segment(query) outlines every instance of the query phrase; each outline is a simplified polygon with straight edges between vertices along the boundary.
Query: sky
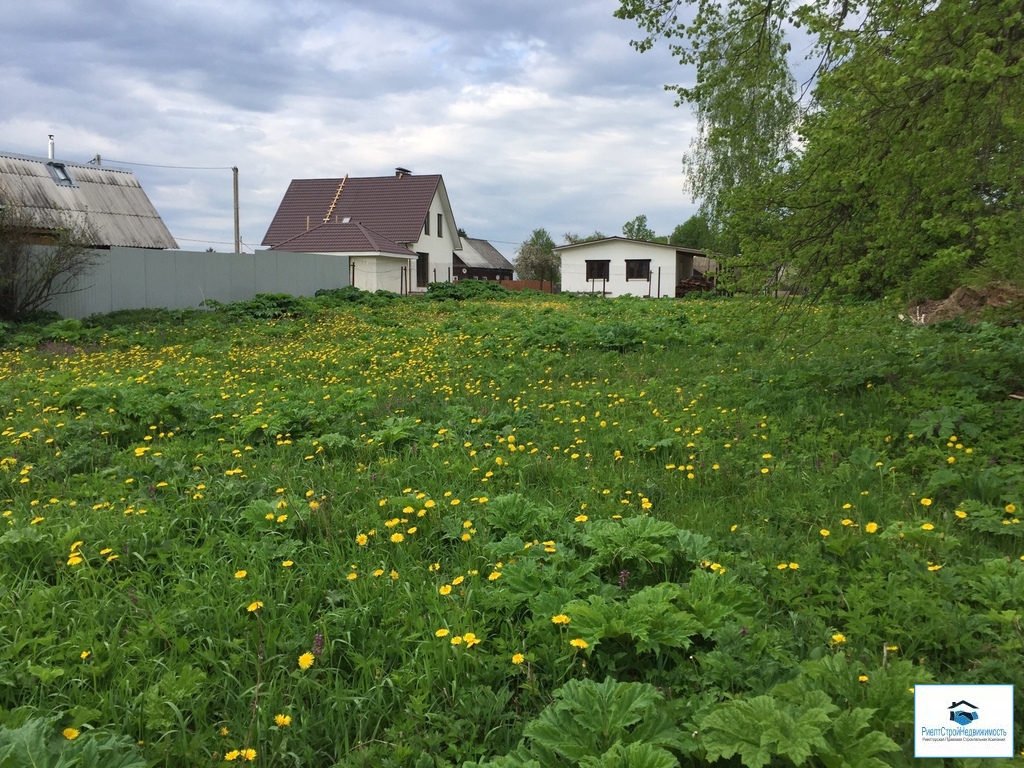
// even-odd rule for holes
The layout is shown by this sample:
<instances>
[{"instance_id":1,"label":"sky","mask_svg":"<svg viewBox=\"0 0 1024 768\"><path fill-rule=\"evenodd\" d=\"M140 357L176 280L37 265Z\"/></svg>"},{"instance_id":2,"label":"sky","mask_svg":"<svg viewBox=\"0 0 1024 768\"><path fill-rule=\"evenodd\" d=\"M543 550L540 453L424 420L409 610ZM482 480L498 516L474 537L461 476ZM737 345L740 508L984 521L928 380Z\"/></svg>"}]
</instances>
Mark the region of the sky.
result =
<instances>
[{"instance_id":1,"label":"sky","mask_svg":"<svg viewBox=\"0 0 1024 768\"><path fill-rule=\"evenodd\" d=\"M696 130L689 107L676 107L666 84L687 83L694 75L674 61L665 45L640 55L628 43L640 34L633 22L615 19L618 0L374 0L103 0L0 0L0 151L45 157L53 133L56 159L83 164L99 154L103 164L132 170L183 250L233 250L232 166L238 166L241 236L246 252L258 247L292 178L391 175L396 167L443 176L458 226L471 236L487 239L510 258L535 228L544 228L560 243L564 233L618 235L626 222L643 213L657 235L668 234L697 210L685 189L681 160Z\"/></svg>"}]
</instances>

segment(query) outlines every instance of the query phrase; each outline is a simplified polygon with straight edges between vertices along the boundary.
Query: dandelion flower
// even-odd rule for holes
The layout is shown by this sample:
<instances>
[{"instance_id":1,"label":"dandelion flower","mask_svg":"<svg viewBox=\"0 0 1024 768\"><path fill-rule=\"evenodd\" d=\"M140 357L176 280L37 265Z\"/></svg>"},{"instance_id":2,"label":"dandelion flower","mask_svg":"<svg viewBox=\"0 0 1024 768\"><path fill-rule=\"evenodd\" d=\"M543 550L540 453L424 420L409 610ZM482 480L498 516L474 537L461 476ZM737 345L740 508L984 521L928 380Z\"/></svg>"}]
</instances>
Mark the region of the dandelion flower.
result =
<instances>
[{"instance_id":1,"label":"dandelion flower","mask_svg":"<svg viewBox=\"0 0 1024 768\"><path fill-rule=\"evenodd\" d=\"M295 563L291 560L286 560L282 562L282 567L287 568L291 568L294 564Z\"/></svg>"},{"instance_id":2,"label":"dandelion flower","mask_svg":"<svg viewBox=\"0 0 1024 768\"><path fill-rule=\"evenodd\" d=\"M574 521L578 523L582 523L587 522L590 518L586 515L582 514L575 517Z\"/></svg>"},{"instance_id":3,"label":"dandelion flower","mask_svg":"<svg viewBox=\"0 0 1024 768\"><path fill-rule=\"evenodd\" d=\"M827 529L823 528L819 530L821 537L827 537L830 535L830 531Z\"/></svg>"},{"instance_id":4,"label":"dandelion flower","mask_svg":"<svg viewBox=\"0 0 1024 768\"><path fill-rule=\"evenodd\" d=\"M564 614L559 614L551 618L552 623L558 625L564 625L570 623L571 620L570 617Z\"/></svg>"},{"instance_id":5,"label":"dandelion flower","mask_svg":"<svg viewBox=\"0 0 1024 768\"><path fill-rule=\"evenodd\" d=\"M435 637L442 638L448 636L450 633L448 629L444 628L441 628L435 631Z\"/></svg>"},{"instance_id":6,"label":"dandelion flower","mask_svg":"<svg viewBox=\"0 0 1024 768\"><path fill-rule=\"evenodd\" d=\"M836 633L831 636L831 640L833 645L838 645L846 642L846 636L842 633Z\"/></svg>"},{"instance_id":7,"label":"dandelion flower","mask_svg":"<svg viewBox=\"0 0 1024 768\"><path fill-rule=\"evenodd\" d=\"M281 727L286 727L290 725L292 720L291 716L284 714L277 714L274 718L275 724Z\"/></svg>"},{"instance_id":8,"label":"dandelion flower","mask_svg":"<svg viewBox=\"0 0 1024 768\"><path fill-rule=\"evenodd\" d=\"M868 682L870 678L866 675L861 674L857 679L861 682Z\"/></svg>"},{"instance_id":9,"label":"dandelion flower","mask_svg":"<svg viewBox=\"0 0 1024 768\"><path fill-rule=\"evenodd\" d=\"M923 498L921 499L920 500L920 504L927 507L932 505L932 499L928 498Z\"/></svg>"},{"instance_id":10,"label":"dandelion flower","mask_svg":"<svg viewBox=\"0 0 1024 768\"><path fill-rule=\"evenodd\" d=\"M521 653L517 653L512 656L511 661L514 665L522 665L525 661L525 656Z\"/></svg>"},{"instance_id":11,"label":"dandelion flower","mask_svg":"<svg viewBox=\"0 0 1024 768\"><path fill-rule=\"evenodd\" d=\"M306 652L299 657L298 662L300 669L307 670L315 663L315 656L310 652Z\"/></svg>"},{"instance_id":12,"label":"dandelion flower","mask_svg":"<svg viewBox=\"0 0 1024 768\"><path fill-rule=\"evenodd\" d=\"M966 512L962 510L956 510L954 514L959 518L962 519L966 518L968 516Z\"/></svg>"},{"instance_id":13,"label":"dandelion flower","mask_svg":"<svg viewBox=\"0 0 1024 768\"><path fill-rule=\"evenodd\" d=\"M799 564L795 562L790 562L788 565L790 569L795 570L800 568Z\"/></svg>"},{"instance_id":14,"label":"dandelion flower","mask_svg":"<svg viewBox=\"0 0 1024 768\"><path fill-rule=\"evenodd\" d=\"M452 645L459 645L461 644L463 640L462 636L453 636L450 641Z\"/></svg>"},{"instance_id":15,"label":"dandelion flower","mask_svg":"<svg viewBox=\"0 0 1024 768\"><path fill-rule=\"evenodd\" d=\"M389 540L393 543L402 543L404 540L404 535L401 533L393 533Z\"/></svg>"},{"instance_id":16,"label":"dandelion flower","mask_svg":"<svg viewBox=\"0 0 1024 768\"><path fill-rule=\"evenodd\" d=\"M463 583L464 579L464 576L460 575L460 576L454 578L451 582L452 586L457 586L462 583Z\"/></svg>"},{"instance_id":17,"label":"dandelion flower","mask_svg":"<svg viewBox=\"0 0 1024 768\"><path fill-rule=\"evenodd\" d=\"M257 754L256 749L248 748L240 751L240 755L243 761L255 761Z\"/></svg>"},{"instance_id":18,"label":"dandelion flower","mask_svg":"<svg viewBox=\"0 0 1024 768\"><path fill-rule=\"evenodd\" d=\"M244 579L247 575L247 571L245 570L237 570L233 576L237 579Z\"/></svg>"},{"instance_id":19,"label":"dandelion flower","mask_svg":"<svg viewBox=\"0 0 1024 768\"><path fill-rule=\"evenodd\" d=\"M251 613L255 613L260 609L264 607L263 602L259 601L254 601L247 607L247 611Z\"/></svg>"},{"instance_id":20,"label":"dandelion flower","mask_svg":"<svg viewBox=\"0 0 1024 768\"><path fill-rule=\"evenodd\" d=\"M489 582L490 581L495 581L500 578L502 574L497 571L493 571L495 572L490 573L488 577Z\"/></svg>"},{"instance_id":21,"label":"dandelion flower","mask_svg":"<svg viewBox=\"0 0 1024 768\"><path fill-rule=\"evenodd\" d=\"M1015 513L1017 508L1014 504L1010 503L1010 504L1005 505L1004 509L1007 513L1011 514Z\"/></svg>"},{"instance_id":22,"label":"dandelion flower","mask_svg":"<svg viewBox=\"0 0 1024 768\"><path fill-rule=\"evenodd\" d=\"M576 638L570 641L570 646L580 649L585 649L589 647L589 645L584 639L580 638Z\"/></svg>"},{"instance_id":23,"label":"dandelion flower","mask_svg":"<svg viewBox=\"0 0 1024 768\"><path fill-rule=\"evenodd\" d=\"M63 729L62 734L68 740L72 740L76 739L80 735L80 731L75 728L70 727Z\"/></svg>"},{"instance_id":24,"label":"dandelion flower","mask_svg":"<svg viewBox=\"0 0 1024 768\"><path fill-rule=\"evenodd\" d=\"M879 527L877 523L873 522L869 522L864 529L867 533L872 534L876 532Z\"/></svg>"},{"instance_id":25,"label":"dandelion flower","mask_svg":"<svg viewBox=\"0 0 1024 768\"><path fill-rule=\"evenodd\" d=\"M467 632L463 637L463 640L467 648L470 648L481 642L481 640L475 636L475 634L471 632Z\"/></svg>"},{"instance_id":26,"label":"dandelion flower","mask_svg":"<svg viewBox=\"0 0 1024 768\"><path fill-rule=\"evenodd\" d=\"M80 658L83 660L87 659L91 654L91 651L87 650L85 650L80 653Z\"/></svg>"},{"instance_id":27,"label":"dandelion flower","mask_svg":"<svg viewBox=\"0 0 1024 768\"><path fill-rule=\"evenodd\" d=\"M777 565L777 569L781 571L781 570L785 570L789 567L788 563L781 563Z\"/></svg>"},{"instance_id":28,"label":"dandelion flower","mask_svg":"<svg viewBox=\"0 0 1024 768\"><path fill-rule=\"evenodd\" d=\"M66 565L73 566L80 564L84 561L82 557L76 553L70 556Z\"/></svg>"},{"instance_id":29,"label":"dandelion flower","mask_svg":"<svg viewBox=\"0 0 1024 768\"><path fill-rule=\"evenodd\" d=\"M445 584L439 588L439 594L445 596L450 594L452 590L451 584Z\"/></svg>"},{"instance_id":30,"label":"dandelion flower","mask_svg":"<svg viewBox=\"0 0 1024 768\"><path fill-rule=\"evenodd\" d=\"M934 529L934 525L930 523L925 523L921 526L922 530L929 531Z\"/></svg>"}]
</instances>

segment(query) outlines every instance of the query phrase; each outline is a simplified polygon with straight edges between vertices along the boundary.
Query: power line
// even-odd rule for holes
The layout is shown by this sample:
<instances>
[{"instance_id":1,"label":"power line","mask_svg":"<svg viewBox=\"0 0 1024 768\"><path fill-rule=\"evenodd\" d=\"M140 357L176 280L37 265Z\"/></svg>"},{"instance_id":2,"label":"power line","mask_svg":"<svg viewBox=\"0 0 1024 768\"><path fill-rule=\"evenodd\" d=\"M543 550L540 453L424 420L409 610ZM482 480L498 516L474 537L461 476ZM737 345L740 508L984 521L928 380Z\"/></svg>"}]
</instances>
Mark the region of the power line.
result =
<instances>
[{"instance_id":1,"label":"power line","mask_svg":"<svg viewBox=\"0 0 1024 768\"><path fill-rule=\"evenodd\" d=\"M196 170L234 170L234 167L211 167L189 166L166 165L116 160L107 158L102 158L102 162L109 163L167 169ZM91 164L93 160L88 161Z\"/></svg>"}]
</instances>

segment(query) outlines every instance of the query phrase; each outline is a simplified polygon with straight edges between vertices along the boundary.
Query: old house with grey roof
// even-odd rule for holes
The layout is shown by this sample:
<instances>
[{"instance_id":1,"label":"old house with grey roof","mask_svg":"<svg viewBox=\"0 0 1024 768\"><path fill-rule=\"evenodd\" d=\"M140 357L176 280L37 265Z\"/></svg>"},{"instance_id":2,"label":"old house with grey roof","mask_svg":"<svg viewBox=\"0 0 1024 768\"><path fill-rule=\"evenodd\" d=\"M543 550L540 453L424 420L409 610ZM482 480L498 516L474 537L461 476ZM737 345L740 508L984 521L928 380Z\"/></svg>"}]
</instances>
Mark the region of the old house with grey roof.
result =
<instances>
[{"instance_id":1,"label":"old house with grey roof","mask_svg":"<svg viewBox=\"0 0 1024 768\"><path fill-rule=\"evenodd\" d=\"M430 282L450 282L453 278L453 254L463 248L443 179L440 175L416 175L399 167L393 176L314 179L296 179L291 182L261 244L276 250L331 254L349 257L351 284L365 290L386 290L402 293L425 291Z\"/></svg>"},{"instance_id":2,"label":"old house with grey roof","mask_svg":"<svg viewBox=\"0 0 1024 768\"><path fill-rule=\"evenodd\" d=\"M120 246L149 249L176 249L178 245L134 175L129 171L85 163L76 163L50 158L0 152L0 204L18 205L39 225L38 242L45 244L48 232L73 227L78 237L91 247L101 249Z\"/></svg>"},{"instance_id":3,"label":"old house with grey roof","mask_svg":"<svg viewBox=\"0 0 1024 768\"><path fill-rule=\"evenodd\" d=\"M462 237L463 250L453 255L453 262L454 270L453 279L457 280L466 279L477 279L495 281L512 280L514 267L491 243L486 240L476 238Z\"/></svg>"}]
</instances>

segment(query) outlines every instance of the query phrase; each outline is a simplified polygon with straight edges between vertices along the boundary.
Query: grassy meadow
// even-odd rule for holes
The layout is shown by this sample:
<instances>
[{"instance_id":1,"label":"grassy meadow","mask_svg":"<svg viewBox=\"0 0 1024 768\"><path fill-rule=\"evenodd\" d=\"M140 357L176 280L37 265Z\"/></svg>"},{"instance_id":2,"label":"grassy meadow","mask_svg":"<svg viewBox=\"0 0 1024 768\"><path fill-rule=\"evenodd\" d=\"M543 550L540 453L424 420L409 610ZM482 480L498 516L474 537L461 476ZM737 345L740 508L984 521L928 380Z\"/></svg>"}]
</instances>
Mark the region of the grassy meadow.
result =
<instances>
[{"instance_id":1,"label":"grassy meadow","mask_svg":"<svg viewBox=\"0 0 1024 768\"><path fill-rule=\"evenodd\" d=\"M497 293L461 301L374 296L349 290L307 300L265 299L205 311L137 312L0 331L0 766L213 766L230 762L272 766L605 766L744 765L905 766L913 761L913 685L931 683L1017 683L1016 743L1022 745L1024 652L1024 402L1009 396L1024 389L1024 327L955 321L924 328L900 321L888 306L806 307L759 299L638 300Z\"/></svg>"}]
</instances>

